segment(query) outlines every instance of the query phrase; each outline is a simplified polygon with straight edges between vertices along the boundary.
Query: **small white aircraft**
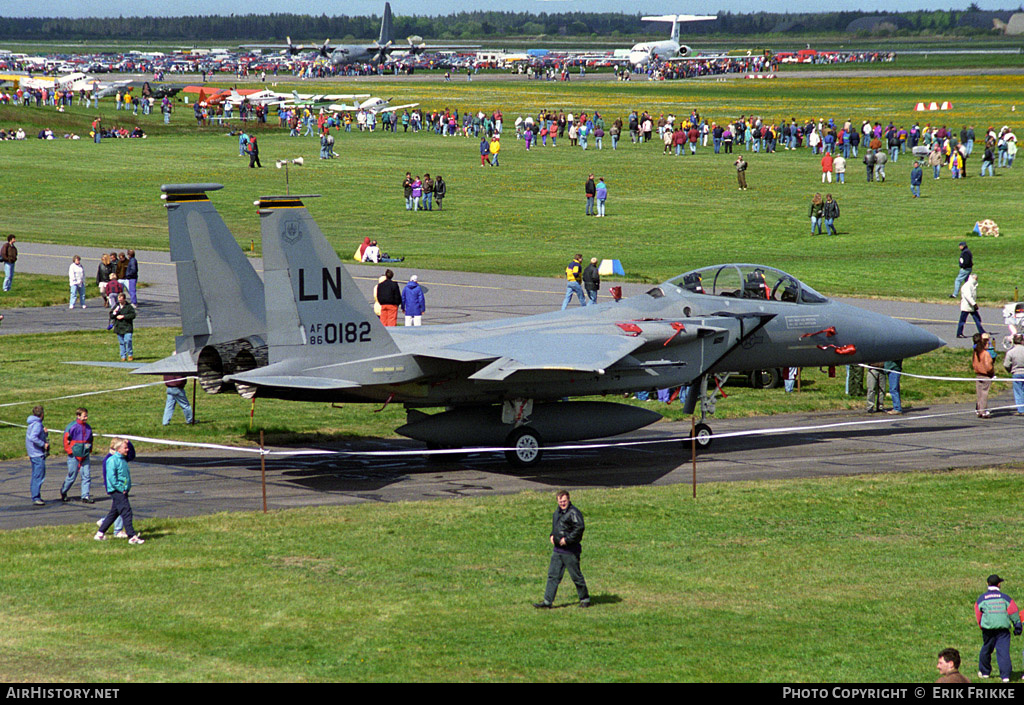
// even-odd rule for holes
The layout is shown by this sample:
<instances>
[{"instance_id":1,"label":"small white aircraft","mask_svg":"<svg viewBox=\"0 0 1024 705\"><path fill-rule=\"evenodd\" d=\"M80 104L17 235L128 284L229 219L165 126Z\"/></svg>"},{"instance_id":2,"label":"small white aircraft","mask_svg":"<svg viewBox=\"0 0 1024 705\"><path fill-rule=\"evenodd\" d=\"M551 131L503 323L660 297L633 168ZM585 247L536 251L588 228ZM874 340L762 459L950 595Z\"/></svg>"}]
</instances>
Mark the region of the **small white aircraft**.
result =
<instances>
[{"instance_id":1,"label":"small white aircraft","mask_svg":"<svg viewBox=\"0 0 1024 705\"><path fill-rule=\"evenodd\" d=\"M292 91L289 102L297 106L308 107L325 107L329 104L338 101L353 100L369 98L371 94L301 94L296 91Z\"/></svg>"},{"instance_id":2,"label":"small white aircraft","mask_svg":"<svg viewBox=\"0 0 1024 705\"><path fill-rule=\"evenodd\" d=\"M375 114L382 112L392 112L405 109L418 107L419 103L406 104L402 105L391 105L390 100L377 97L371 97L360 103L355 103L347 105L343 104L331 104L328 109L335 111L357 111L361 110Z\"/></svg>"}]
</instances>

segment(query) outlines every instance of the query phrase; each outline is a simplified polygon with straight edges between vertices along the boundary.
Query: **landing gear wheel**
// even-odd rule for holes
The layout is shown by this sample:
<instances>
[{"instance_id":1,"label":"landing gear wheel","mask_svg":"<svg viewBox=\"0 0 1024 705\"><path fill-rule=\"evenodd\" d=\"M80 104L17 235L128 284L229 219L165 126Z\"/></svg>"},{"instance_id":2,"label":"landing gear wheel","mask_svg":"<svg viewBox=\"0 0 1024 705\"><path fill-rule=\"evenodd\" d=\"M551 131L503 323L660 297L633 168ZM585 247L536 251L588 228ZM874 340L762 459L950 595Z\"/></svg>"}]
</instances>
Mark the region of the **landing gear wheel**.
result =
<instances>
[{"instance_id":1,"label":"landing gear wheel","mask_svg":"<svg viewBox=\"0 0 1024 705\"><path fill-rule=\"evenodd\" d=\"M697 423L694 430L697 449L702 451L708 449L712 442L712 430L706 423ZM693 437L686 439L683 443L685 449L690 449L692 445Z\"/></svg>"},{"instance_id":2,"label":"landing gear wheel","mask_svg":"<svg viewBox=\"0 0 1024 705\"><path fill-rule=\"evenodd\" d=\"M508 462L516 468L527 468L536 465L542 457L542 444L539 434L533 429L526 427L521 427L512 431L506 439L506 445L514 450L505 451L505 455Z\"/></svg>"}]
</instances>

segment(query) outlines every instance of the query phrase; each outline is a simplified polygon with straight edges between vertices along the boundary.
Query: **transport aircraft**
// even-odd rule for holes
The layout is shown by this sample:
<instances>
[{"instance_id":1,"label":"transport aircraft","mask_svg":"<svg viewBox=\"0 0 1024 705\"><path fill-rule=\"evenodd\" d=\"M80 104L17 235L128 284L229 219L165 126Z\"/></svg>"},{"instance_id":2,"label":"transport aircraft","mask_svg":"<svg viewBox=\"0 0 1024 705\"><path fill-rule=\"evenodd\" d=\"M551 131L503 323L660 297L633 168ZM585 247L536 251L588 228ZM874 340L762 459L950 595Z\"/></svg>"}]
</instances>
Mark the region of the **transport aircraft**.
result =
<instances>
[{"instance_id":1,"label":"transport aircraft","mask_svg":"<svg viewBox=\"0 0 1024 705\"><path fill-rule=\"evenodd\" d=\"M362 44L347 44L331 45L329 38L322 45L295 45L288 36L286 45L272 45L268 44L244 45L245 47L267 49L283 49L291 56L313 50L322 58L334 65L346 65L354 63L385 63L392 53L399 53L404 56L413 56L432 51L478 48L477 45L427 45L420 36L410 36L406 38L406 44L396 43L393 31L393 18L390 3L386 1L379 36L376 41Z\"/></svg>"},{"instance_id":2,"label":"transport aircraft","mask_svg":"<svg viewBox=\"0 0 1024 705\"><path fill-rule=\"evenodd\" d=\"M210 201L209 192L223 188L218 184L174 184L162 186L169 225L171 260L176 264L182 321L174 356L132 370L136 374L196 373L205 392L236 391L245 397L336 403L404 404L408 421L396 431L433 447L501 447L513 465L529 466L539 462L544 445L616 435L643 427L662 417L656 412L624 404L571 398L683 386L690 389L690 411L716 374L776 367L830 366L908 358L943 346L943 340L909 323L832 300L785 272L762 265L724 264L692 270L654 286L642 294L595 305L516 318L416 327L384 327L306 208L303 195L262 196L255 203L261 222L264 275L262 282ZM702 422L696 437L702 447L710 442L711 429Z\"/></svg>"}]
</instances>

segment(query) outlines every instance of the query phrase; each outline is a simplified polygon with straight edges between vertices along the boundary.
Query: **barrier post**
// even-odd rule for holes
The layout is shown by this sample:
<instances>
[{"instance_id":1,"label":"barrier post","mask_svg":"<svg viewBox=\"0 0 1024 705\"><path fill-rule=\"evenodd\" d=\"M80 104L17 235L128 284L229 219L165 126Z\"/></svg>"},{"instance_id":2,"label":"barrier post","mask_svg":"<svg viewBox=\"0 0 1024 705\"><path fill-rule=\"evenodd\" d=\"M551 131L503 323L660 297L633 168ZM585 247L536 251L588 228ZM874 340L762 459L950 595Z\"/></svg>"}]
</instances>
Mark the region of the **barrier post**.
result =
<instances>
[{"instance_id":1,"label":"barrier post","mask_svg":"<svg viewBox=\"0 0 1024 705\"><path fill-rule=\"evenodd\" d=\"M692 469L692 495L695 500L697 495L696 480L696 447L695 424L695 418L691 415L691 447Z\"/></svg>"},{"instance_id":2,"label":"barrier post","mask_svg":"<svg viewBox=\"0 0 1024 705\"><path fill-rule=\"evenodd\" d=\"M263 513L267 513L266 483L265 478L265 464L264 441L264 432L261 428L260 436L261 466L261 481L262 491Z\"/></svg>"}]
</instances>

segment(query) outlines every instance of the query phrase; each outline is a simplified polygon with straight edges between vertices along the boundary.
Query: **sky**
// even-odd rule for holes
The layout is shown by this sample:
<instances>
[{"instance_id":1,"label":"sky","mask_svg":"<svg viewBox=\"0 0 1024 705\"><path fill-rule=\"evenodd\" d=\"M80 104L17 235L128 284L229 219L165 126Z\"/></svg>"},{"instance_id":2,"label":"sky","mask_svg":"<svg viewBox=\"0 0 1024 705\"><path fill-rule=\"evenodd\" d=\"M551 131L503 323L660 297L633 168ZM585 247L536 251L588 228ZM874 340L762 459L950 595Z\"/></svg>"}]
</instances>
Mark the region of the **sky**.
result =
<instances>
[{"instance_id":1,"label":"sky","mask_svg":"<svg viewBox=\"0 0 1024 705\"><path fill-rule=\"evenodd\" d=\"M484 9L499 11L546 12L616 12L652 14L684 13L698 14L770 12L879 11L883 10L898 11L928 9L965 9L971 0L941 2L922 0L767 0L706 0L682 2L670 2L654 0L487 0L486 4L475 0L394 0L391 8L396 15L447 15L457 12ZM345 0L341 2L312 2L306 0L152 0L52 0L4 0L1 15L11 17L59 17L158 16L255 14L278 13L344 15L379 15L383 13L384 0ZM1014 9L1019 6L1019 0L974 0L984 10Z\"/></svg>"}]
</instances>

